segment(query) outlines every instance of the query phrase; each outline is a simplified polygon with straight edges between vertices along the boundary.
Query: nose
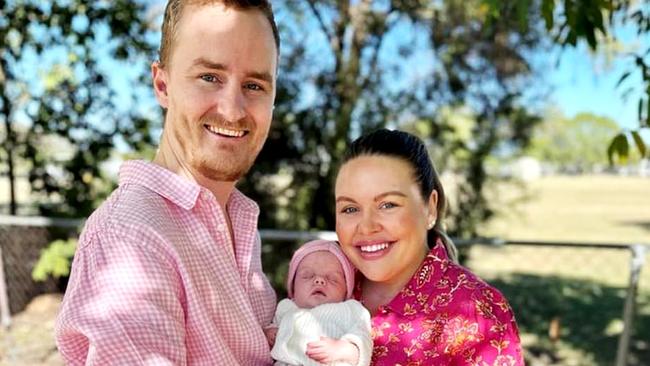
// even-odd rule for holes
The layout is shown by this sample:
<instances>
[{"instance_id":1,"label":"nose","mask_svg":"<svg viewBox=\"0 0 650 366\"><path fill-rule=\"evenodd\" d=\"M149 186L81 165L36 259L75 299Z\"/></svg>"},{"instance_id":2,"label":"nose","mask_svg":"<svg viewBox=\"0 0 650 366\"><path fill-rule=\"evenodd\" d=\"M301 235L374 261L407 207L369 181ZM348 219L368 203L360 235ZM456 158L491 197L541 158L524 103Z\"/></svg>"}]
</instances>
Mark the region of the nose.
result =
<instances>
[{"instance_id":1,"label":"nose","mask_svg":"<svg viewBox=\"0 0 650 366\"><path fill-rule=\"evenodd\" d=\"M322 286L326 285L325 284L325 279L323 277L319 276L315 276L314 283L314 284Z\"/></svg>"},{"instance_id":2,"label":"nose","mask_svg":"<svg viewBox=\"0 0 650 366\"><path fill-rule=\"evenodd\" d=\"M236 82L231 82L222 92L218 101L218 111L222 117L226 119L229 122L237 122L245 117L245 99L241 87Z\"/></svg>"},{"instance_id":3,"label":"nose","mask_svg":"<svg viewBox=\"0 0 650 366\"><path fill-rule=\"evenodd\" d=\"M361 234L367 234L376 232L380 230L381 226L377 220L374 212L370 210L366 210L363 215L359 223L359 230Z\"/></svg>"}]
</instances>

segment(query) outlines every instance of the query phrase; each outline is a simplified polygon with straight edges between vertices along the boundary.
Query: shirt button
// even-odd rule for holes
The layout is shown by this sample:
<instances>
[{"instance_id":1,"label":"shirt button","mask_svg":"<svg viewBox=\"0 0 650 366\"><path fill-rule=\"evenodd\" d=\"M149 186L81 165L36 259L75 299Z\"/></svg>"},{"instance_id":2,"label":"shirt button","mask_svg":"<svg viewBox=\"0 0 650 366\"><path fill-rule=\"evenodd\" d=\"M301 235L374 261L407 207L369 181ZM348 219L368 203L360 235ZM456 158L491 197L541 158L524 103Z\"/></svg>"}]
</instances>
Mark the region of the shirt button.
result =
<instances>
[{"instance_id":1,"label":"shirt button","mask_svg":"<svg viewBox=\"0 0 650 366\"><path fill-rule=\"evenodd\" d=\"M225 225L223 224L218 224L217 228L217 232L218 231L222 233L225 231Z\"/></svg>"}]
</instances>

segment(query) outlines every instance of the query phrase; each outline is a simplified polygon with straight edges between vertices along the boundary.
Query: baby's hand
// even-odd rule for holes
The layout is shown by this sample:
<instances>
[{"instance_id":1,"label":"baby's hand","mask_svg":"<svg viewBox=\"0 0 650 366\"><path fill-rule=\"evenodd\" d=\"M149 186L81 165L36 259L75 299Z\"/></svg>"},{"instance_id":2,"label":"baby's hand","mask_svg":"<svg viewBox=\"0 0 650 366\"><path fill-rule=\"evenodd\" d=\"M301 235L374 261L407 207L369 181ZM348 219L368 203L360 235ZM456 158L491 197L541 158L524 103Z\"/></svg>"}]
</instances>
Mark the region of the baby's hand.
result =
<instances>
[{"instance_id":1,"label":"baby's hand","mask_svg":"<svg viewBox=\"0 0 650 366\"><path fill-rule=\"evenodd\" d=\"M274 327L270 327L263 329L270 347L273 348L276 338L278 330L278 328Z\"/></svg>"},{"instance_id":2,"label":"baby's hand","mask_svg":"<svg viewBox=\"0 0 650 366\"><path fill-rule=\"evenodd\" d=\"M327 337L320 337L320 340L308 343L306 353L307 356L316 361L323 364L327 364L339 361L345 361L352 364L357 364L359 357L359 350L356 345L348 341L329 338Z\"/></svg>"}]
</instances>

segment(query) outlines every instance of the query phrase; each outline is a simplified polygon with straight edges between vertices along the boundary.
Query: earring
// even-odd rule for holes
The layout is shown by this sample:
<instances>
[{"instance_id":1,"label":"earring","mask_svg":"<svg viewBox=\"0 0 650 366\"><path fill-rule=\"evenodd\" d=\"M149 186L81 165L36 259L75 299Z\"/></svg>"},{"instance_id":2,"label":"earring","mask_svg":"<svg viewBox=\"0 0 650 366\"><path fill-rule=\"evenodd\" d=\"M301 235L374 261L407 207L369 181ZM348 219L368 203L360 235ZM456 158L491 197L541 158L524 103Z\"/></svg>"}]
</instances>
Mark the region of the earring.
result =
<instances>
[{"instance_id":1,"label":"earring","mask_svg":"<svg viewBox=\"0 0 650 366\"><path fill-rule=\"evenodd\" d=\"M433 220L429 222L428 226L428 230L432 229L434 227L435 223L435 219L433 219Z\"/></svg>"}]
</instances>

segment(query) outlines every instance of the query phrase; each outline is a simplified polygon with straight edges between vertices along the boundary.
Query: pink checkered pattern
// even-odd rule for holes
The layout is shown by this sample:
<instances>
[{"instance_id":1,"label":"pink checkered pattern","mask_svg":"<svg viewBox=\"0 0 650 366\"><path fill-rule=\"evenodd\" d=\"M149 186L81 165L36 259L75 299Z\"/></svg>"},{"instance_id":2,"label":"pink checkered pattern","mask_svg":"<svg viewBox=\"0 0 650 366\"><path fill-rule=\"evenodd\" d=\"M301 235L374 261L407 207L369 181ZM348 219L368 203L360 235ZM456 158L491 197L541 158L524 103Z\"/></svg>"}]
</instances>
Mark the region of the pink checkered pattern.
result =
<instances>
[{"instance_id":1,"label":"pink checkered pattern","mask_svg":"<svg viewBox=\"0 0 650 366\"><path fill-rule=\"evenodd\" d=\"M80 238L69 283L55 328L57 345L67 365L267 365L271 363L270 350L262 329L272 321L275 304L275 294L261 269L261 245L257 228L258 206L238 191L233 191L228 206L235 239L234 252L223 212L212 194L204 188L159 166L144 161L129 161L121 166L118 189L89 218Z\"/></svg>"}]
</instances>

